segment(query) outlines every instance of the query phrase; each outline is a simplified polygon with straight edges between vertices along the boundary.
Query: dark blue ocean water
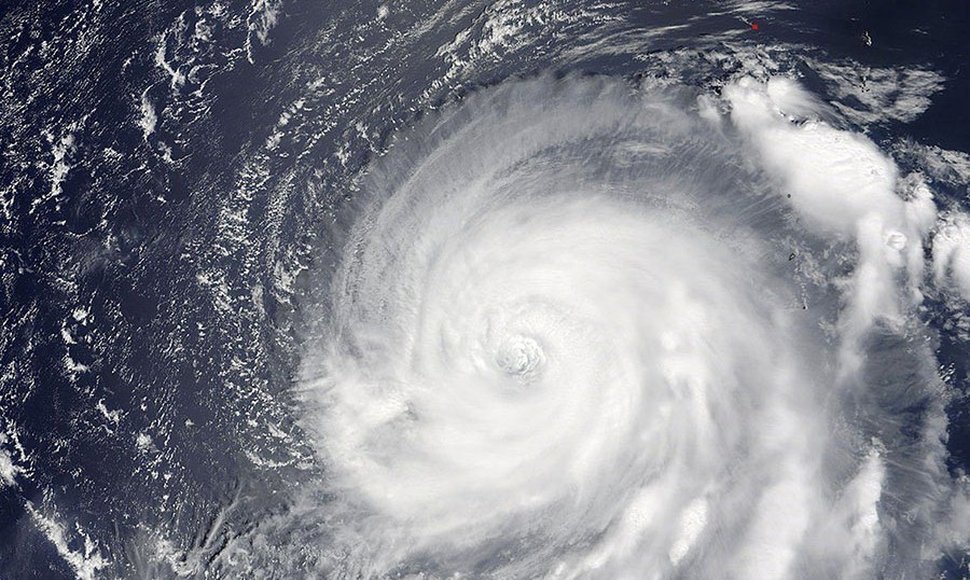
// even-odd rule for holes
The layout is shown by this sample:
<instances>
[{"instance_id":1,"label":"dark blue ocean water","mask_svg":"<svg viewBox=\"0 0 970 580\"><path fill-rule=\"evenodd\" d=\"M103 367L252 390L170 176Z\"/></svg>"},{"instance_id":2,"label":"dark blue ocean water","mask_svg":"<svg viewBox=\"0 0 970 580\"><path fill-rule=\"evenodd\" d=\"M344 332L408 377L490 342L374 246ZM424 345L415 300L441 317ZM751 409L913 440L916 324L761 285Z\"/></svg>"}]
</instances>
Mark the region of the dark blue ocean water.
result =
<instances>
[{"instance_id":1,"label":"dark blue ocean water","mask_svg":"<svg viewBox=\"0 0 970 580\"><path fill-rule=\"evenodd\" d=\"M455 74L442 48L464 30L485 37L483 14L508 8L481 1L436 6L425 2L390 3L383 19L377 3L259 2L9 2L0 8L0 372L0 445L14 461L15 484L0 485L0 578L73 578L84 574L84 558L98 552L105 564L92 568L94 577L170 576L172 562L189 576L200 576L230 538L243 534L267 514L285 509L284 490L313 474L313 454L297 426L291 390L307 321L300 315L314 296L308 273L335 259L312 249L326 246L327 225L351 191L352 179L394 133L440 105L482 86L549 71L630 76L645 74L642 54L763 45L794 61L803 56L876 68L918 67L938 72L945 80L926 111L908 123L891 119L868 126L868 135L888 149L900 141L970 152L970 6L964 0L891 2L833 1L792 3L791 9L710 2L620 2L607 9L619 22L601 35L596 21L525 24L504 47ZM949 410L949 467L956 473L970 465L970 405L967 401L968 347L952 332L942 332L937 356L953 389ZM936 194L955 206L966 205L966 183L933 181ZM940 329L955 315L941 303L930 301L925 318ZM166 565L159 563L158 530L175 540ZM682 71L688 83L712 83L710 70ZM805 69L805 84L828 98L826 84ZM954 578L961 565L956 554L943 565ZM474 62L475 51L459 43L457 50Z\"/></svg>"}]
</instances>

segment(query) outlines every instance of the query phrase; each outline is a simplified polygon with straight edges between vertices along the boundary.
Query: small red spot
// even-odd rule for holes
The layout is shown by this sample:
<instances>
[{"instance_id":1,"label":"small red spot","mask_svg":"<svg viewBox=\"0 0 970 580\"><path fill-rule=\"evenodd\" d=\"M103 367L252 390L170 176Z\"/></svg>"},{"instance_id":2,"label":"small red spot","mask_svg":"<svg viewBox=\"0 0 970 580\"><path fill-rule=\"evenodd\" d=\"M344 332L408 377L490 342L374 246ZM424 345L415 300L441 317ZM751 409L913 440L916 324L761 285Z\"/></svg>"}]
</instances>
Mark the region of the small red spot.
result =
<instances>
[{"instance_id":1,"label":"small red spot","mask_svg":"<svg viewBox=\"0 0 970 580\"><path fill-rule=\"evenodd\" d=\"M759 30L759 26L757 23L753 22L750 25L751 29L756 31Z\"/></svg>"}]
</instances>

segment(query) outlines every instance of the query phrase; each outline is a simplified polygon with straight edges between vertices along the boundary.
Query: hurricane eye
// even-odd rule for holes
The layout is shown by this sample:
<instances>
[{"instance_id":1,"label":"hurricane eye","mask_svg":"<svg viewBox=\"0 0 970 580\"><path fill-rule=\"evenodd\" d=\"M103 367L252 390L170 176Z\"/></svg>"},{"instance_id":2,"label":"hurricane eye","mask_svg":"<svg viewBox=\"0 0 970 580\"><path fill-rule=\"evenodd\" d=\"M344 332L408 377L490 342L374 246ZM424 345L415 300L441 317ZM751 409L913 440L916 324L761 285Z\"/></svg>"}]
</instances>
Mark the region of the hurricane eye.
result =
<instances>
[{"instance_id":1,"label":"hurricane eye","mask_svg":"<svg viewBox=\"0 0 970 580\"><path fill-rule=\"evenodd\" d=\"M516 336L510 338L500 346L495 356L495 362L499 369L511 378L524 384L530 383L538 379L545 361L545 356L542 348L536 340L530 337Z\"/></svg>"}]
</instances>

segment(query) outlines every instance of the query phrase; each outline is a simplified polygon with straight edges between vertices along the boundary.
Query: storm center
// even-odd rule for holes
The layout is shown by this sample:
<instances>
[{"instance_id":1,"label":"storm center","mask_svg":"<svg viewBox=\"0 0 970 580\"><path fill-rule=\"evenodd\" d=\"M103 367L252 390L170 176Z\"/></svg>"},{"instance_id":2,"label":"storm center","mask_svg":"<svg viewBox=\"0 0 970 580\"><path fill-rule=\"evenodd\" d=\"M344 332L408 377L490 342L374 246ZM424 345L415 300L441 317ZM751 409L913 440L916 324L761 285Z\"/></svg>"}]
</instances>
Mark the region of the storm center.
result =
<instances>
[{"instance_id":1,"label":"storm center","mask_svg":"<svg viewBox=\"0 0 970 580\"><path fill-rule=\"evenodd\" d=\"M513 336L501 345L496 354L495 361L500 370L511 378L524 383L531 383L538 377L545 359L541 345L534 338L522 336Z\"/></svg>"}]
</instances>

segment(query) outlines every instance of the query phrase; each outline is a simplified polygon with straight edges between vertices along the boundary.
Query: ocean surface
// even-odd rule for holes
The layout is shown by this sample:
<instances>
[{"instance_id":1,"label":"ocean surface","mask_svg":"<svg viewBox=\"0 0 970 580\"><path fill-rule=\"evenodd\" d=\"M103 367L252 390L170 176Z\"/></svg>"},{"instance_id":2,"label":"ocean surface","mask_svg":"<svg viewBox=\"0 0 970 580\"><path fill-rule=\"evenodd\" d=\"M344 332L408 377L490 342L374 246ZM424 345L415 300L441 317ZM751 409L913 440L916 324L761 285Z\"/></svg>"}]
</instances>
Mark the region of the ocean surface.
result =
<instances>
[{"instance_id":1,"label":"ocean surface","mask_svg":"<svg viewBox=\"0 0 970 580\"><path fill-rule=\"evenodd\" d=\"M970 206L970 6L964 1L454 1L324 2L306 0L5 2L0 14L0 578L961 578L968 577L970 428Z\"/></svg>"}]
</instances>

